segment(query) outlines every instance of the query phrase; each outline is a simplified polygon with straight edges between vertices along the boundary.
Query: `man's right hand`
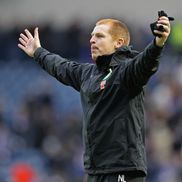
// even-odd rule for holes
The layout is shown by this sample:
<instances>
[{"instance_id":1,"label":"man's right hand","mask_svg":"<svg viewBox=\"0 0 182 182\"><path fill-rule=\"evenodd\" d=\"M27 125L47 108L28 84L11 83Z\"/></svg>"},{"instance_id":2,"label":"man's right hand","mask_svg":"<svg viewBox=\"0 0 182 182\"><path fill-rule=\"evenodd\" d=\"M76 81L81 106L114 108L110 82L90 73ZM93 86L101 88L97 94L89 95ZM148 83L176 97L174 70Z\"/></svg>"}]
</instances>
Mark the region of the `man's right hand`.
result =
<instances>
[{"instance_id":1,"label":"man's right hand","mask_svg":"<svg viewBox=\"0 0 182 182\"><path fill-rule=\"evenodd\" d=\"M41 47L40 42L38 30L37 26L34 30L34 36L32 36L32 34L28 31L30 30L25 29L25 33L21 33L20 35L18 47L24 51L25 53L31 57L33 57L35 52L37 48Z\"/></svg>"}]
</instances>

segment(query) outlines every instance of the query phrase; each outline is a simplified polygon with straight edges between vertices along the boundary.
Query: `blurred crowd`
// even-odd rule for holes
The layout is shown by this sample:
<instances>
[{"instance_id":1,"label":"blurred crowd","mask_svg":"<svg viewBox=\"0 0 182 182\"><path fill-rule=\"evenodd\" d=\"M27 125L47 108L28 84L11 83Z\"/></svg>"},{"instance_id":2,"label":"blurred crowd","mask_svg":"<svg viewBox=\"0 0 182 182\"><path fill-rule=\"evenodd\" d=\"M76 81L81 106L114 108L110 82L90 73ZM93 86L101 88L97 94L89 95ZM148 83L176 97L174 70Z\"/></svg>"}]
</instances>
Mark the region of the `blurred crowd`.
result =
<instances>
[{"instance_id":1,"label":"blurred crowd","mask_svg":"<svg viewBox=\"0 0 182 182\"><path fill-rule=\"evenodd\" d=\"M78 182L85 181L85 177L82 158L83 151L82 138L82 112L78 93L71 88L63 85L44 71L31 59L26 56L17 46L19 35L26 27L33 32L35 25L29 26L18 25L13 28L0 30L0 119L0 181L5 182ZM176 22L173 26L173 30L166 46L164 52L158 72L152 77L146 88L146 144L148 164L148 173L147 182L182 182L182 33L182 22ZM53 28L49 23L39 26L40 37L42 46L50 51L79 62L92 62L90 55L89 45L90 33L93 27L83 26L78 20L66 27L60 28ZM138 27L132 24L129 27L131 34L133 48L140 51L153 39L149 26Z\"/></svg>"}]
</instances>

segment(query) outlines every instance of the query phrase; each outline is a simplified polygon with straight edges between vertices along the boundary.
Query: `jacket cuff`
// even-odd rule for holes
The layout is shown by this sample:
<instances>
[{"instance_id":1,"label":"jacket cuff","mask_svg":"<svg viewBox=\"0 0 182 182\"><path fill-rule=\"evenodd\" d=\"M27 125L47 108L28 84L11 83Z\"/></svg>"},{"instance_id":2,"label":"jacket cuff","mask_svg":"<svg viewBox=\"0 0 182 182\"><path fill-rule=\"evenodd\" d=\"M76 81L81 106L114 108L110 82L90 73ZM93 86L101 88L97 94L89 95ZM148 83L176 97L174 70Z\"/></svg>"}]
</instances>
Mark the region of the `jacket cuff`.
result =
<instances>
[{"instance_id":1,"label":"jacket cuff","mask_svg":"<svg viewBox=\"0 0 182 182\"><path fill-rule=\"evenodd\" d=\"M44 48L40 47L36 49L34 53L33 57L35 61L38 61L38 59L40 55L44 50Z\"/></svg>"},{"instance_id":2,"label":"jacket cuff","mask_svg":"<svg viewBox=\"0 0 182 182\"><path fill-rule=\"evenodd\" d=\"M149 46L150 51L152 55L155 55L160 56L162 54L164 47L165 46L161 47L157 46L155 42L155 38Z\"/></svg>"}]
</instances>

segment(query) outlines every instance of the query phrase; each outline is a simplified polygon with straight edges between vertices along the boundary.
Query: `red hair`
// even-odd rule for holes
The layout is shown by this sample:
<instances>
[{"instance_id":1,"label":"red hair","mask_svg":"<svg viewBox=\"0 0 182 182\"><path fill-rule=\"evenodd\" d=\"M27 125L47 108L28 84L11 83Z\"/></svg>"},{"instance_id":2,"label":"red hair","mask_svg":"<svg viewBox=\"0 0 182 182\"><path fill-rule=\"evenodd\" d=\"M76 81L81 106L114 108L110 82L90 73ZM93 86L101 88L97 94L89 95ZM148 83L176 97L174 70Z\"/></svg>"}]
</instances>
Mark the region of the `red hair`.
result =
<instances>
[{"instance_id":1,"label":"red hair","mask_svg":"<svg viewBox=\"0 0 182 182\"><path fill-rule=\"evenodd\" d=\"M130 39L130 34L128 29L126 25L120 21L115 19L102 19L100 20L96 23L96 27L97 25L101 25L105 24L110 26L110 28L109 32L113 38L115 40L121 38L125 39L124 40L124 45L129 45Z\"/></svg>"}]
</instances>

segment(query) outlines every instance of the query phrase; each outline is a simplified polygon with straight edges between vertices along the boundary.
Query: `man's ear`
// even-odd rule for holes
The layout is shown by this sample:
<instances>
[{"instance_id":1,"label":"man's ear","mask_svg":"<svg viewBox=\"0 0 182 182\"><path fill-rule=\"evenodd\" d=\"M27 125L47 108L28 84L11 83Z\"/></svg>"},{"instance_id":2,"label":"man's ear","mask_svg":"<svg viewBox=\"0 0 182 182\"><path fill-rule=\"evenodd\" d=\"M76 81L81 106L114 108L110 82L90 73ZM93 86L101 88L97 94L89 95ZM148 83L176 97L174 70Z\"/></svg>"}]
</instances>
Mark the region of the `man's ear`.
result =
<instances>
[{"instance_id":1,"label":"man's ear","mask_svg":"<svg viewBox=\"0 0 182 182\"><path fill-rule=\"evenodd\" d=\"M118 38L120 39L116 40L115 47L117 49L124 45L125 42L123 38Z\"/></svg>"}]
</instances>

